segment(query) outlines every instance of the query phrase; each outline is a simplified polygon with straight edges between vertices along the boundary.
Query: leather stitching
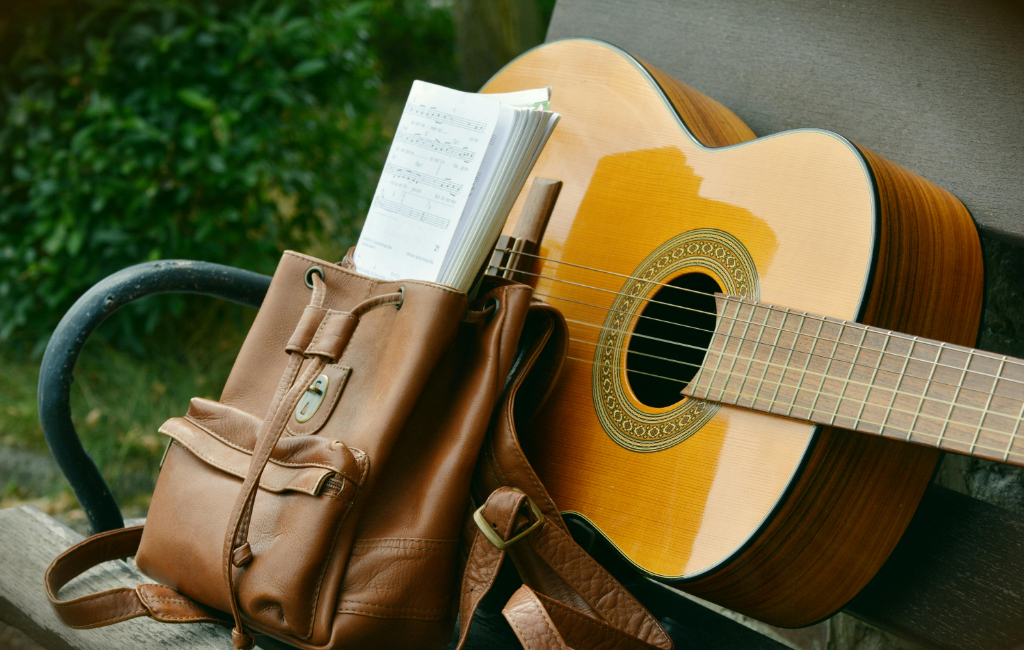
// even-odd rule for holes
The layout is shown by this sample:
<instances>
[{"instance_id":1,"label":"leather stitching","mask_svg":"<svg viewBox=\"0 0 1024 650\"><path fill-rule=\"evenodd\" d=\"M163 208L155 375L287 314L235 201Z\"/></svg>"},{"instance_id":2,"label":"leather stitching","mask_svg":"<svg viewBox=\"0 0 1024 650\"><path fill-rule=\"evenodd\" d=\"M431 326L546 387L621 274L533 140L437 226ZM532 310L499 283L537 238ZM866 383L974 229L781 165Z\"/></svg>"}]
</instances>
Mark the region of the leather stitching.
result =
<instances>
[{"instance_id":1,"label":"leather stitching","mask_svg":"<svg viewBox=\"0 0 1024 650\"><path fill-rule=\"evenodd\" d=\"M333 314L342 313L348 313L328 309L321 321L318 327L306 348L305 356L310 355L310 350L314 349L327 322Z\"/></svg>"},{"instance_id":2,"label":"leather stitching","mask_svg":"<svg viewBox=\"0 0 1024 650\"><path fill-rule=\"evenodd\" d=\"M374 603L359 601L348 599L342 599L341 603L354 603L382 609L401 610L432 611L446 611L448 607L442 608L426 608L406 606L400 606L382 605Z\"/></svg>"},{"instance_id":3,"label":"leather stitching","mask_svg":"<svg viewBox=\"0 0 1024 650\"><path fill-rule=\"evenodd\" d=\"M311 610L311 615L307 633L300 638L306 639L312 635L315 618L317 612L320 592L325 574L331 558L329 557L323 562L321 571L314 594ZM358 492L358 486L356 492L353 496L341 517L336 527L330 548L335 548L338 537L351 510Z\"/></svg>"},{"instance_id":4,"label":"leather stitching","mask_svg":"<svg viewBox=\"0 0 1024 650\"><path fill-rule=\"evenodd\" d=\"M422 616L398 614L391 616L355 609L339 609L336 613L349 613L378 618L385 618L387 619L398 618L429 621L443 620L447 615L431 616Z\"/></svg>"},{"instance_id":5,"label":"leather stitching","mask_svg":"<svg viewBox=\"0 0 1024 650\"><path fill-rule=\"evenodd\" d=\"M506 617L506 619L514 629L518 638L522 643L524 647L528 650L532 647L522 631L512 617Z\"/></svg>"},{"instance_id":6,"label":"leather stitching","mask_svg":"<svg viewBox=\"0 0 1024 650\"><path fill-rule=\"evenodd\" d=\"M187 605L193 605L197 603L188 599L182 598L161 598L147 597L144 599L144 603L159 602L168 602L181 603Z\"/></svg>"},{"instance_id":7,"label":"leather stitching","mask_svg":"<svg viewBox=\"0 0 1024 650\"><path fill-rule=\"evenodd\" d=\"M386 545L374 545L372 546L367 546L353 547L353 552L357 549L384 548L388 548L398 550L420 551L429 552L444 552L450 549L437 548L409 547Z\"/></svg>"},{"instance_id":8,"label":"leather stitching","mask_svg":"<svg viewBox=\"0 0 1024 650\"><path fill-rule=\"evenodd\" d=\"M472 581L471 574L471 567L468 562L463 574L463 586L461 591L460 606L460 610L464 616L469 616L471 621L472 617L475 613L476 606L471 603L471 589L467 588ZM470 562L474 556L474 552L477 547L482 534L478 532L474 535L469 554ZM466 628L468 630L469 624L467 621Z\"/></svg>"},{"instance_id":9,"label":"leather stitching","mask_svg":"<svg viewBox=\"0 0 1024 650\"><path fill-rule=\"evenodd\" d=\"M188 421L202 430L229 446L250 456L254 455L254 449L247 449L225 439L220 435L216 433L206 426L186 415L183 419ZM296 467L316 467L336 472L342 475L342 470L334 466L318 463L290 463L286 461L271 458L268 462L281 466ZM365 452L352 448L348 448L359 461L358 455L365 456ZM187 449L204 460L208 460L192 450L179 441ZM162 431L162 426L160 432L172 438L175 437ZM293 489L303 491L298 488L289 486L285 489ZM214 465L223 470L227 471L223 466ZM211 460L209 464L214 464ZM233 474L233 472L227 472Z\"/></svg>"},{"instance_id":10,"label":"leather stitching","mask_svg":"<svg viewBox=\"0 0 1024 650\"><path fill-rule=\"evenodd\" d=\"M226 444L252 456L256 449L248 449L228 441L204 426L185 415L184 419ZM335 472L341 474L341 470L331 465L326 465L322 463L290 463L287 461L279 461L272 458L267 462L287 467L316 467ZM175 437L169 434L163 434L171 438ZM349 448L353 453L353 457L355 449ZM184 447L190 451L189 447ZM197 452L196 456L200 456Z\"/></svg>"},{"instance_id":11,"label":"leather stitching","mask_svg":"<svg viewBox=\"0 0 1024 650\"><path fill-rule=\"evenodd\" d=\"M134 592L134 589L128 588L120 588L109 590L86 596L69 601L59 601L53 602L53 606L57 608L73 608L79 605L101 598L109 597L128 592Z\"/></svg>"},{"instance_id":12,"label":"leather stitching","mask_svg":"<svg viewBox=\"0 0 1024 650\"><path fill-rule=\"evenodd\" d=\"M259 468L253 488L251 487L243 505L245 511L239 526L235 528L233 539L228 556L229 558L236 548L242 544L247 536L260 479L267 463L263 462L262 466ZM282 397L280 402L274 411L275 415L270 421L276 420L282 405L288 403L287 398L292 389L289 389ZM274 443L266 453L266 461L268 461L273 449L280 437L279 431ZM314 362L307 371L307 375L311 375L310 371L318 365ZM232 582L229 578L229 587L233 590ZM296 395L293 399L297 402L300 396ZM289 412L295 407L292 404L287 411ZM301 366L299 364L295 371L296 375ZM291 383L294 385L294 375ZM244 538L239 542L239 537ZM245 481L248 479L243 479L243 486ZM255 449L252 455L255 456ZM242 536L243 531L246 533Z\"/></svg>"},{"instance_id":13,"label":"leather stitching","mask_svg":"<svg viewBox=\"0 0 1024 650\"><path fill-rule=\"evenodd\" d=\"M530 480L545 503L550 507L552 512L557 512L558 510L545 489L541 486L535 472L523 456L517 440L513 436L512 445L513 451L523 466L529 470L526 473ZM509 431L516 431L514 420L514 398L519 389L522 379L517 384L512 395L510 397L507 417L508 421ZM532 368L535 362L541 348L538 348L538 353L533 356L528 367ZM527 373L522 376L524 380Z\"/></svg>"},{"instance_id":14,"label":"leather stitching","mask_svg":"<svg viewBox=\"0 0 1024 650\"><path fill-rule=\"evenodd\" d=\"M390 285L394 286L405 285L415 285L434 290L438 290L458 296L465 296L466 294L444 285L429 282L412 280L405 280L400 283L376 279L345 268L336 264L327 262L304 254L293 251L286 251L283 255L290 255L302 260L309 262L313 262L325 268L359 279L377 286L381 286Z\"/></svg>"},{"instance_id":15,"label":"leather stitching","mask_svg":"<svg viewBox=\"0 0 1024 650\"><path fill-rule=\"evenodd\" d=\"M346 487L346 483L351 483L351 481L344 476L342 479L342 484L339 490L339 495L331 494L325 495L336 502L343 503L347 501L351 503L351 499L347 499L343 498L344 492Z\"/></svg>"},{"instance_id":16,"label":"leather stitching","mask_svg":"<svg viewBox=\"0 0 1024 650\"><path fill-rule=\"evenodd\" d=\"M369 545L370 542L406 542L404 541L437 544L458 544L460 540L438 540L419 538L367 538L356 543L357 546L362 545Z\"/></svg>"},{"instance_id":17,"label":"leather stitching","mask_svg":"<svg viewBox=\"0 0 1024 650\"><path fill-rule=\"evenodd\" d=\"M538 549L534 540L530 539L529 544L540 557L544 558L545 562L561 577L576 588L577 593L592 607L604 617L604 609L597 606L586 589L585 590L565 572L555 565L563 566L564 563L550 561L549 557ZM583 552L577 556L586 561L589 566L594 569L596 573L602 576L616 594L629 602L642 611L646 611L628 592L587 554ZM608 620L609 624L618 629L622 629L618 624ZM556 532L564 536L566 534L556 527ZM576 543L569 538L569 542L575 547Z\"/></svg>"},{"instance_id":18,"label":"leather stitching","mask_svg":"<svg viewBox=\"0 0 1024 650\"><path fill-rule=\"evenodd\" d=\"M238 444L228 440L193 418L193 416L186 414L183 418L225 444L239 451L241 451L250 455L254 452L252 449L247 449ZM163 431L161 426L160 432L173 437Z\"/></svg>"},{"instance_id":19,"label":"leather stitching","mask_svg":"<svg viewBox=\"0 0 1024 650\"><path fill-rule=\"evenodd\" d=\"M239 478L235 472L226 466L207 456L177 441L187 450L195 456L210 465L234 477ZM290 483L280 489L302 492L314 496L315 492L303 487ZM337 471L333 468L324 466L317 464L310 464L310 468L316 467L331 471ZM270 491L274 491L260 484L260 488ZM292 466L307 467L306 465L301 465L291 464Z\"/></svg>"}]
</instances>

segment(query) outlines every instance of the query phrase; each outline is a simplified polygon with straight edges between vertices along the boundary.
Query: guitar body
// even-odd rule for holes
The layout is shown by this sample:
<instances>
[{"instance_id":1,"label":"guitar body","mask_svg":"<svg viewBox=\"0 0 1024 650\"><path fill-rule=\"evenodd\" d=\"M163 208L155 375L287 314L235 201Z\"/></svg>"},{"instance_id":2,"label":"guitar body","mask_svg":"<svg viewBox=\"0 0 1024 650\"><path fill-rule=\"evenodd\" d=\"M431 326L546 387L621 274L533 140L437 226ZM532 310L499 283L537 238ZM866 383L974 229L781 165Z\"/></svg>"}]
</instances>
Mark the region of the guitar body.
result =
<instances>
[{"instance_id":1,"label":"guitar body","mask_svg":"<svg viewBox=\"0 0 1024 650\"><path fill-rule=\"evenodd\" d=\"M898 542L931 478L938 459L938 451L677 396L684 383L666 390L664 366L635 365L673 344L701 343L700 302L685 308L698 319L671 326L647 310L671 298L663 284L722 291L777 305L964 345L975 342L981 309L982 261L977 233L966 209L953 196L912 173L830 132L806 129L759 138L728 109L614 47L597 41L573 39L542 45L512 62L489 82L483 92L505 92L552 85L552 108L564 115L532 174L565 182L534 266L537 291L567 315L572 340L560 383L521 439L525 452L561 511L584 519L641 571L693 594L777 626L807 626L836 612L868 582ZM505 230L512 231L525 191Z\"/></svg>"}]
</instances>

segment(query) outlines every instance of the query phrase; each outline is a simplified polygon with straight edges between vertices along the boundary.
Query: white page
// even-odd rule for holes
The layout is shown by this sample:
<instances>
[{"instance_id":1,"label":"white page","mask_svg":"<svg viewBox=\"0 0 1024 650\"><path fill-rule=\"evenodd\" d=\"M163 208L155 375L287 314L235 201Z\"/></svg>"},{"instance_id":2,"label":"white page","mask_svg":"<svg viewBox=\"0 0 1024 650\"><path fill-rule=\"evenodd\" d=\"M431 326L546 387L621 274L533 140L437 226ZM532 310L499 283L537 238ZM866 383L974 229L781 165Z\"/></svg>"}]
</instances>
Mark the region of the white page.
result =
<instances>
[{"instance_id":1,"label":"white page","mask_svg":"<svg viewBox=\"0 0 1024 650\"><path fill-rule=\"evenodd\" d=\"M504 104L516 107L526 107L544 110L548 110L551 94L551 87L549 87L512 92L488 94L488 96L496 98Z\"/></svg>"},{"instance_id":2,"label":"white page","mask_svg":"<svg viewBox=\"0 0 1024 650\"><path fill-rule=\"evenodd\" d=\"M478 172L473 184L471 192L463 211L463 216L460 220L437 278L439 282L449 265L454 254L463 238L472 216L481 200L486 186L490 183L501 153L503 152L510 135L513 131L513 127L516 116L516 110L503 104L500 109L499 116Z\"/></svg>"},{"instance_id":3,"label":"white page","mask_svg":"<svg viewBox=\"0 0 1024 650\"><path fill-rule=\"evenodd\" d=\"M482 219L480 232L476 234L477 244L474 258L464 258L461 268L449 268L446 279L448 284L456 285L473 279L479 266L485 262L504 225L505 219L521 191L530 172L560 118L560 114L531 111L527 114L536 121L533 127L533 138L520 154L519 158L521 167L514 173L508 172L503 178L503 188L495 197L502 204L493 206L494 214L503 217L496 219ZM527 158L523 154L533 148L533 154Z\"/></svg>"},{"instance_id":4,"label":"white page","mask_svg":"<svg viewBox=\"0 0 1024 650\"><path fill-rule=\"evenodd\" d=\"M384 279L403 279L436 280L451 244L498 119L500 103L486 95L463 93L416 80L411 91L355 251L354 261L359 272Z\"/></svg>"}]
</instances>

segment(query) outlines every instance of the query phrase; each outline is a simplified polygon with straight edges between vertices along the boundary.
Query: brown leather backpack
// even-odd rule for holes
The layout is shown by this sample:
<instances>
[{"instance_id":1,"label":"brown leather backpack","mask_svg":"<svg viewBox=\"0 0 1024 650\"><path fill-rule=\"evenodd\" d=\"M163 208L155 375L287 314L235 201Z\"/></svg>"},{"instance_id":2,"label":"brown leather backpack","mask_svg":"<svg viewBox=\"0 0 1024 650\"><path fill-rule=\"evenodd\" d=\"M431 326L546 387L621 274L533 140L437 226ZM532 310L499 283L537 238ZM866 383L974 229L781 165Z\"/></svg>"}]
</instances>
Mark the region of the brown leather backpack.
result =
<instances>
[{"instance_id":1,"label":"brown leather backpack","mask_svg":"<svg viewBox=\"0 0 1024 650\"><path fill-rule=\"evenodd\" d=\"M557 510L522 454L515 432L541 405L563 364L567 337L564 320L554 308L533 299L530 287L495 279L475 302L446 286L416 281L384 282L290 251L282 259L262 307L236 361L219 402L194 398L186 416L166 422L160 430L171 438L145 525L94 535L53 560L44 581L56 613L71 627L90 629L145 615L163 622L213 622L231 625L235 648L253 647L252 629L307 649L444 648L461 611L460 648L479 603L493 584L505 556L510 554L525 583L503 612L527 648L672 648L671 641L656 620L572 540ZM159 583L108 591L67 601L56 599L60 588L92 565L134 555L140 569Z\"/></svg>"}]
</instances>

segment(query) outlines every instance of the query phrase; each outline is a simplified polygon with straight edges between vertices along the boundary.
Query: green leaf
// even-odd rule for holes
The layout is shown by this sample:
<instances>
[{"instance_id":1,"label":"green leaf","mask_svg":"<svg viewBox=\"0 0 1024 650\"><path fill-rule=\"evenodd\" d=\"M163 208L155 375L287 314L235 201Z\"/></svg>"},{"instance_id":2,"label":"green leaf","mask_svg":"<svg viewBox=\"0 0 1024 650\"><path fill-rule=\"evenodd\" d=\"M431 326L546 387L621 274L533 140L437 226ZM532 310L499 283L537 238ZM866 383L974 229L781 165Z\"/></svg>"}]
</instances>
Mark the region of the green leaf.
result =
<instances>
[{"instance_id":1,"label":"green leaf","mask_svg":"<svg viewBox=\"0 0 1024 650\"><path fill-rule=\"evenodd\" d=\"M216 109L216 104L213 100L196 89L190 88L178 89L177 95L179 99L187 105L207 113L212 112Z\"/></svg>"},{"instance_id":2,"label":"green leaf","mask_svg":"<svg viewBox=\"0 0 1024 650\"><path fill-rule=\"evenodd\" d=\"M327 62L322 59L310 59L300 63L293 69L292 74L298 77L308 77L316 74L327 68Z\"/></svg>"}]
</instances>

